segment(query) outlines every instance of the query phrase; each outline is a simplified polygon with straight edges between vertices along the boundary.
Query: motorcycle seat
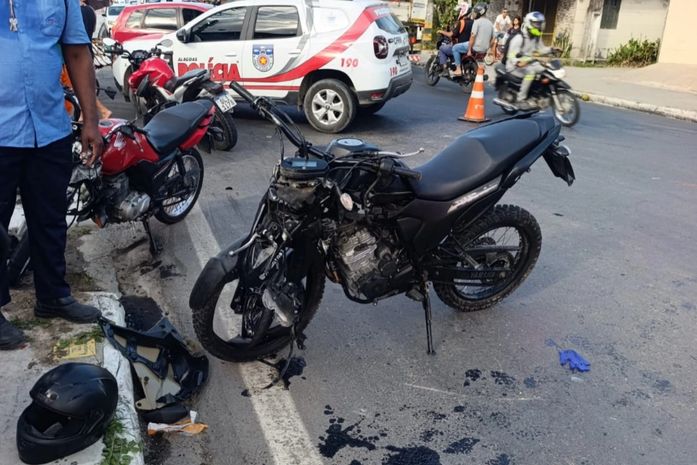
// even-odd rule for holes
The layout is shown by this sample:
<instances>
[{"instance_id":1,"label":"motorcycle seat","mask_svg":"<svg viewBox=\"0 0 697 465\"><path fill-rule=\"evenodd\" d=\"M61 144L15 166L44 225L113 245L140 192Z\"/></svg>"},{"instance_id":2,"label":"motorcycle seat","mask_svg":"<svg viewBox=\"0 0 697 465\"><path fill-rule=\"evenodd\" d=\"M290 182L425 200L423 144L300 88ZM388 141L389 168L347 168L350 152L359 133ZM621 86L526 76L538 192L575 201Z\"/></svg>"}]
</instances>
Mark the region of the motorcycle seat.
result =
<instances>
[{"instance_id":1,"label":"motorcycle seat","mask_svg":"<svg viewBox=\"0 0 697 465\"><path fill-rule=\"evenodd\" d=\"M411 183L417 197L424 200L445 201L452 200L476 188L500 175L512 166L535 146L543 140L556 123L551 115L539 114L523 119L509 119L473 130L461 136L427 163L415 169L421 173L421 181Z\"/></svg>"},{"instance_id":2,"label":"motorcycle seat","mask_svg":"<svg viewBox=\"0 0 697 465\"><path fill-rule=\"evenodd\" d=\"M182 85L187 81L194 78L199 77L208 72L204 69L195 69L186 72L186 73L178 77L174 77L169 80L165 85L165 89L170 92L174 92L174 90Z\"/></svg>"},{"instance_id":3,"label":"motorcycle seat","mask_svg":"<svg viewBox=\"0 0 697 465\"><path fill-rule=\"evenodd\" d=\"M203 99L191 102L187 102L170 107L156 114L144 128L148 141L157 152L163 155L169 154L188 138L194 131L198 129L201 122L209 113L214 104L212 101Z\"/></svg>"}]
</instances>

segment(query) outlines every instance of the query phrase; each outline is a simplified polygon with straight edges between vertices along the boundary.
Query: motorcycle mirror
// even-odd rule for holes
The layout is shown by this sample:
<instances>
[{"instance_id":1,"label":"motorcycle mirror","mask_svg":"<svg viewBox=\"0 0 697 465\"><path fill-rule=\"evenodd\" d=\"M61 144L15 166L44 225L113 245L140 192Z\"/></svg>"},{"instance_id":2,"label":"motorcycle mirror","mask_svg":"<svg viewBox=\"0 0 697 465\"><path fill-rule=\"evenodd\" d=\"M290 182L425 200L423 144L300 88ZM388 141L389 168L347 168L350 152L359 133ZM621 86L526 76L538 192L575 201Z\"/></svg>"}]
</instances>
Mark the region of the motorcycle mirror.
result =
<instances>
[{"instance_id":1,"label":"motorcycle mirror","mask_svg":"<svg viewBox=\"0 0 697 465\"><path fill-rule=\"evenodd\" d=\"M110 38L104 38L103 37L102 42L105 47L114 47L117 43L114 39Z\"/></svg>"},{"instance_id":2,"label":"motorcycle mirror","mask_svg":"<svg viewBox=\"0 0 697 465\"><path fill-rule=\"evenodd\" d=\"M164 39L164 40L158 43L158 46L169 47L171 47L173 44L172 40L168 39Z\"/></svg>"}]
</instances>

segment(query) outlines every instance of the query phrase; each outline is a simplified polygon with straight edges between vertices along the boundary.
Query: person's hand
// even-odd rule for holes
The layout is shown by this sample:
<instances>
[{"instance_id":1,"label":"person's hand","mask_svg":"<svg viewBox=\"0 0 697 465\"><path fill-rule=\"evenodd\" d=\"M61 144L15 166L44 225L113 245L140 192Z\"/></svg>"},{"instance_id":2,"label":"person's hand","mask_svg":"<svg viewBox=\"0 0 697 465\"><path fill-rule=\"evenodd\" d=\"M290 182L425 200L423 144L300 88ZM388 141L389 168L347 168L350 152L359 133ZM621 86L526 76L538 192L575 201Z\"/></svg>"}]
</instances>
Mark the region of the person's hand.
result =
<instances>
[{"instance_id":1,"label":"person's hand","mask_svg":"<svg viewBox=\"0 0 697 465\"><path fill-rule=\"evenodd\" d=\"M472 51L470 50L468 50L467 55L469 57L473 56L472 55Z\"/></svg>"},{"instance_id":2,"label":"person's hand","mask_svg":"<svg viewBox=\"0 0 697 465\"><path fill-rule=\"evenodd\" d=\"M82 157L83 164L91 168L97 160L101 157L103 149L103 140L101 135L98 130L96 122L93 124L84 124L82 130L81 136L82 148Z\"/></svg>"}]
</instances>

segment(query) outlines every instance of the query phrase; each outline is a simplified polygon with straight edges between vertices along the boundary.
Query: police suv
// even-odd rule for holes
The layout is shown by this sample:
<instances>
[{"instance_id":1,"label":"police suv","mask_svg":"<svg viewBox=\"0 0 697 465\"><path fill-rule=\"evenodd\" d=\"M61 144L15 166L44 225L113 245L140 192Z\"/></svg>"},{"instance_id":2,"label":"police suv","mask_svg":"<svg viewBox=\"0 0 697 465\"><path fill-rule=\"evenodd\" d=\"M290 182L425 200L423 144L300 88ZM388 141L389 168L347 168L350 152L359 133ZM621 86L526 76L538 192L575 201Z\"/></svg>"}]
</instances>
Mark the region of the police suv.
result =
<instances>
[{"instance_id":1,"label":"police suv","mask_svg":"<svg viewBox=\"0 0 697 465\"><path fill-rule=\"evenodd\" d=\"M123 44L126 50L149 49L159 42L162 49L171 51L174 70L178 77L193 69L209 69L214 80L228 82L235 79L256 95L268 97L301 107L311 125L319 131L331 133L340 132L350 124L358 113L371 114L379 110L388 100L407 91L412 83L412 70L407 54L409 49L407 32L385 3L372 0L236 0L207 11L177 31L164 35L143 37ZM131 71L129 61L118 57L112 65L117 86L123 88Z\"/></svg>"}]
</instances>

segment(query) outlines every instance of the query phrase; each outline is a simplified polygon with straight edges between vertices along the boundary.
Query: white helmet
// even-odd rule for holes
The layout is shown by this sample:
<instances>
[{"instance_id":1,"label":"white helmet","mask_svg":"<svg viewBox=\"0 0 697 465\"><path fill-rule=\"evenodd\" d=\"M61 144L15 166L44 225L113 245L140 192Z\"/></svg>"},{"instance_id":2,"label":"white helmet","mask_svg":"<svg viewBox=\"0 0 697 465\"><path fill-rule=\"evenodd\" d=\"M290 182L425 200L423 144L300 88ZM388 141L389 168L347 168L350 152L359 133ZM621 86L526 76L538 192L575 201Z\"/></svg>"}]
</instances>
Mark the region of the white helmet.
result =
<instances>
[{"instance_id":1,"label":"white helmet","mask_svg":"<svg viewBox=\"0 0 697 465\"><path fill-rule=\"evenodd\" d=\"M545 18L542 13L537 11L533 11L526 15L523 21L522 30L527 32L528 35L532 37L540 37L545 27Z\"/></svg>"}]
</instances>

